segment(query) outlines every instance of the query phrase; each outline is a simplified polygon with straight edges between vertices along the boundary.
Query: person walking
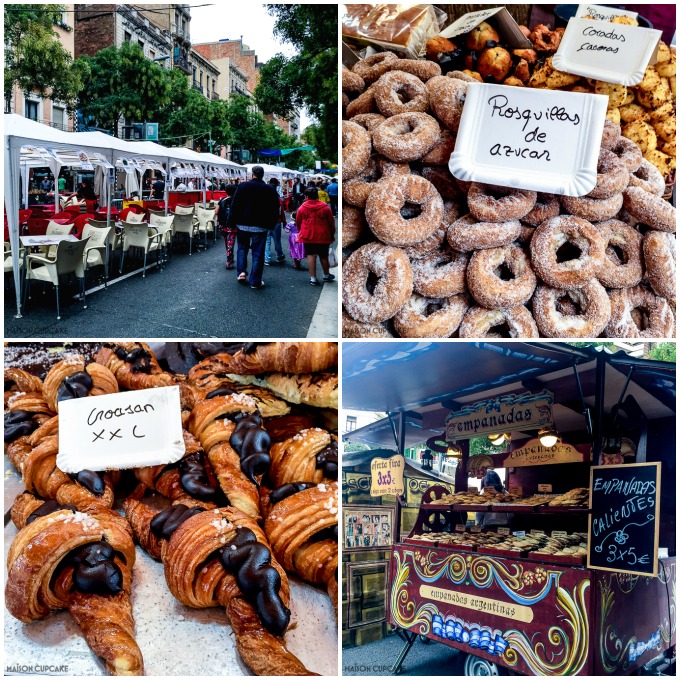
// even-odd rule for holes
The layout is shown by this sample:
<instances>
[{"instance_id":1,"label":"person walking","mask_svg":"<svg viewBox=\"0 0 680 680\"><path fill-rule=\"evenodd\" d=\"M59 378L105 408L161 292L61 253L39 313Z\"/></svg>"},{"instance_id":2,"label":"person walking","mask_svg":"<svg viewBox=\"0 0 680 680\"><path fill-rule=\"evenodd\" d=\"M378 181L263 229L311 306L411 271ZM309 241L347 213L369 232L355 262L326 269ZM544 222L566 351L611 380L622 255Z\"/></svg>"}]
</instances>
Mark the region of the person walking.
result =
<instances>
[{"instance_id":1,"label":"person walking","mask_svg":"<svg viewBox=\"0 0 680 680\"><path fill-rule=\"evenodd\" d=\"M279 198L280 212L278 220L273 230L267 232L267 236L265 250L265 266L270 266L271 262L271 246L273 242L276 253L276 264L283 264L286 259L282 249L281 234L282 227L285 222L285 213L282 201L279 192L279 180L275 178L271 178L268 184L275 189Z\"/></svg>"},{"instance_id":2,"label":"person walking","mask_svg":"<svg viewBox=\"0 0 680 680\"><path fill-rule=\"evenodd\" d=\"M249 280L252 289L264 288L262 277L264 266L264 255L267 232L274 229L280 214L280 203L278 195L274 189L263 181L264 169L258 165L252 167L252 179L239 185L232 199L227 225L237 229L237 257L238 281L245 284L248 280L247 267L248 250L252 250L252 262Z\"/></svg>"},{"instance_id":3,"label":"person walking","mask_svg":"<svg viewBox=\"0 0 680 680\"><path fill-rule=\"evenodd\" d=\"M299 178L295 178L292 188L292 209L295 210L298 208L302 201L303 195L303 189Z\"/></svg>"},{"instance_id":4,"label":"person walking","mask_svg":"<svg viewBox=\"0 0 680 680\"><path fill-rule=\"evenodd\" d=\"M337 218L338 204L338 181L335 176L327 188L327 192L330 200L330 205L333 215Z\"/></svg>"},{"instance_id":5,"label":"person walking","mask_svg":"<svg viewBox=\"0 0 680 680\"><path fill-rule=\"evenodd\" d=\"M329 282L336 278L330 271L328 256L330 243L333 243L335 232L335 221L329 206L318 200L318 191L316 187L310 187L305 191L306 200L296 212L296 223L299 232L298 238L304 245L304 250L310 274L310 285L320 285L316 275L316 258L319 258L324 275L322 281Z\"/></svg>"},{"instance_id":6,"label":"person walking","mask_svg":"<svg viewBox=\"0 0 680 680\"><path fill-rule=\"evenodd\" d=\"M301 262L305 257L304 248L304 244L298 240L298 231L296 223L296 212L291 213L291 220L285 224L284 229L289 235L288 239L290 255L293 260L293 268L297 270L302 270Z\"/></svg>"},{"instance_id":7,"label":"person walking","mask_svg":"<svg viewBox=\"0 0 680 680\"><path fill-rule=\"evenodd\" d=\"M220 228L225 241L226 255L226 269L230 270L234 268L234 248L236 240L237 229L227 225L231 203L237 187L231 184L225 187L226 195L219 201L216 211L216 217L218 225Z\"/></svg>"}]
</instances>

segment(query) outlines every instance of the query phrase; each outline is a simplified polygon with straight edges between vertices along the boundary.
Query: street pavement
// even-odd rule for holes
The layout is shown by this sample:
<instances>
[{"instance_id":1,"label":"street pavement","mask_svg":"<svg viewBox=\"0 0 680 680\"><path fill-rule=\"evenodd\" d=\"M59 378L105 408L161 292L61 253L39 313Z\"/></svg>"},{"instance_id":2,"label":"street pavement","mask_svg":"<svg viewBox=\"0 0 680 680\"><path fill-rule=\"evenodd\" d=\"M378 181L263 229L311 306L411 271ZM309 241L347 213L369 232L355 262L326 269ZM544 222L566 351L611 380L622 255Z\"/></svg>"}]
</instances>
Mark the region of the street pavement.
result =
<instances>
[{"instance_id":1,"label":"street pavement","mask_svg":"<svg viewBox=\"0 0 680 680\"><path fill-rule=\"evenodd\" d=\"M60 287L61 320L57 322L54 287L32 283L32 297L21 319L16 319L13 285L9 278L5 278L5 338L235 338L305 338L315 318L313 337L337 337L337 281L316 287L310 285L305 261L302 271L293 270L285 232L282 240L286 260L285 264L265 267L263 277L265 288L259 291L236 282L236 270L226 271L224 240L219 236L216 245L190 255L180 246L164 270L147 268L146 279L139 273L92 292L87 299L87 309L83 310L81 302L72 298L78 291L77 280ZM90 271L87 284L90 291L99 283ZM126 257L125 272L133 271Z\"/></svg>"}]
</instances>

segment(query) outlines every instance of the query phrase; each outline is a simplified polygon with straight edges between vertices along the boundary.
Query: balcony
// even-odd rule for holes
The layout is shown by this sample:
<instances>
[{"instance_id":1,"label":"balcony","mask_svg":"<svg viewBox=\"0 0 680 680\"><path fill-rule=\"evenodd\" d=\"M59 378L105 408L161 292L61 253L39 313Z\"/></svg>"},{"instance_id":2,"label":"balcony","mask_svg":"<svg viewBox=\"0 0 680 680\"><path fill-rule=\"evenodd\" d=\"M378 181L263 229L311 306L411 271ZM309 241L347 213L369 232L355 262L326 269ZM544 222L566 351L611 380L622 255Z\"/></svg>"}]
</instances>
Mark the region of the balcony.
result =
<instances>
[{"instance_id":1,"label":"balcony","mask_svg":"<svg viewBox=\"0 0 680 680\"><path fill-rule=\"evenodd\" d=\"M218 100L220 99L219 95L216 91L212 91L210 94L210 99L214 101Z\"/></svg>"},{"instance_id":2,"label":"balcony","mask_svg":"<svg viewBox=\"0 0 680 680\"><path fill-rule=\"evenodd\" d=\"M188 57L188 53L176 47L173 51L173 66L178 68L188 75L192 75L192 67L189 62Z\"/></svg>"},{"instance_id":3,"label":"balcony","mask_svg":"<svg viewBox=\"0 0 680 680\"><path fill-rule=\"evenodd\" d=\"M197 82L199 81L193 81L192 84L193 89L197 90L198 91L202 94L204 93L204 90L202 85Z\"/></svg>"},{"instance_id":4,"label":"balcony","mask_svg":"<svg viewBox=\"0 0 680 680\"><path fill-rule=\"evenodd\" d=\"M188 27L184 28L173 25L171 31L172 37L177 39L189 45L191 44L190 36L190 32Z\"/></svg>"}]
</instances>

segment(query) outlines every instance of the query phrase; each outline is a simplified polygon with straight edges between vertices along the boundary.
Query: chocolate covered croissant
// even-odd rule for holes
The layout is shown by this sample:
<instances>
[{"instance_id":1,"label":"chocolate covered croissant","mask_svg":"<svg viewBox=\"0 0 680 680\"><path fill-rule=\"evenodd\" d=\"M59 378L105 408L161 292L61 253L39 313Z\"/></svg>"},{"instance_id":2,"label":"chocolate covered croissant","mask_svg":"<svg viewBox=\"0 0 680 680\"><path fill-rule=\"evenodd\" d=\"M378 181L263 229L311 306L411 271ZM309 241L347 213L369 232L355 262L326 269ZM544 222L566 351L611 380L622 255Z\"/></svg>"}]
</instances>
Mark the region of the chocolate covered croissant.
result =
<instances>
[{"instance_id":1,"label":"chocolate covered croissant","mask_svg":"<svg viewBox=\"0 0 680 680\"><path fill-rule=\"evenodd\" d=\"M256 675L312 675L285 646L282 640L290 619L288 581L285 573L272 556L263 532L254 520L233 507L205 510L199 507L190 508L183 504L173 505L159 513L138 500L128 499L124 504L126 516L140 545L153 556L162 560L167 584L173 595L183 604L196 608L223 606L234 632L237 648L245 663Z\"/></svg>"},{"instance_id":2,"label":"chocolate covered croissant","mask_svg":"<svg viewBox=\"0 0 680 680\"><path fill-rule=\"evenodd\" d=\"M11 515L20 530L9 549L5 596L6 606L11 615L26 623L46 617L50 611L66 608L79 626L91 650L103 659L109 672L115 675L143 675L142 656L134 637L134 623L130 601L130 593L135 550L130 528L120 515L103 507L88 513L78 512L73 506L62 506L53 501L42 502L30 494L24 494L16 500Z\"/></svg>"},{"instance_id":3,"label":"chocolate covered croissant","mask_svg":"<svg viewBox=\"0 0 680 680\"><path fill-rule=\"evenodd\" d=\"M114 375L119 384L124 388L134 390L176 385L178 381L175 376L162 370L153 352L147 343L129 342L120 342L118 343L106 343L97 353L95 359L97 363L107 367Z\"/></svg>"}]
</instances>

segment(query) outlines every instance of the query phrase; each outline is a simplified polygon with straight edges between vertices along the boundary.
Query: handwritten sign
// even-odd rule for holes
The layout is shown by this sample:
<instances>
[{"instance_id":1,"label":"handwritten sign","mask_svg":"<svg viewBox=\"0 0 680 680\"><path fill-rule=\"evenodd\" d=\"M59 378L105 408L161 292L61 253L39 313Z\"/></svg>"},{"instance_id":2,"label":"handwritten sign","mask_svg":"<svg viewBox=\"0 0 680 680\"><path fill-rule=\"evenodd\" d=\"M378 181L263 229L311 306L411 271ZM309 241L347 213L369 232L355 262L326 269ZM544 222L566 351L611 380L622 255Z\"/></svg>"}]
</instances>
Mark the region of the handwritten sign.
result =
<instances>
[{"instance_id":1,"label":"handwritten sign","mask_svg":"<svg viewBox=\"0 0 680 680\"><path fill-rule=\"evenodd\" d=\"M503 467L516 467L577 462L585 462L589 456L580 451L570 444L561 441L550 447L543 446L539 439L532 439L522 446L509 452L503 462Z\"/></svg>"},{"instance_id":2,"label":"handwritten sign","mask_svg":"<svg viewBox=\"0 0 680 680\"><path fill-rule=\"evenodd\" d=\"M455 531L458 532L465 532L466 530L466 526L462 524L456 524L455 527Z\"/></svg>"},{"instance_id":3,"label":"handwritten sign","mask_svg":"<svg viewBox=\"0 0 680 680\"><path fill-rule=\"evenodd\" d=\"M557 538L569 536L567 531L562 531L556 530L551 532L551 537Z\"/></svg>"},{"instance_id":4,"label":"handwritten sign","mask_svg":"<svg viewBox=\"0 0 680 680\"><path fill-rule=\"evenodd\" d=\"M643 79L645 70L656 51L662 32L658 30L579 18L571 18L559 47L553 59L553 66L558 70L611 83L631 86L639 84Z\"/></svg>"},{"instance_id":5,"label":"handwritten sign","mask_svg":"<svg viewBox=\"0 0 680 680\"><path fill-rule=\"evenodd\" d=\"M523 496L523 487L517 486L510 486L509 489L509 493L513 495L519 496Z\"/></svg>"},{"instance_id":6,"label":"handwritten sign","mask_svg":"<svg viewBox=\"0 0 680 680\"><path fill-rule=\"evenodd\" d=\"M440 35L449 39L469 32L483 22L493 17L499 34L503 41L513 47L531 47L531 42L524 36L515 20L505 7L495 7L481 10L465 14L442 31Z\"/></svg>"},{"instance_id":7,"label":"handwritten sign","mask_svg":"<svg viewBox=\"0 0 680 680\"><path fill-rule=\"evenodd\" d=\"M595 4L582 4L578 6L575 17L580 18L590 17L595 20L609 22L614 18L620 16L630 17L636 19L638 15L637 12L611 7L597 5Z\"/></svg>"},{"instance_id":8,"label":"handwritten sign","mask_svg":"<svg viewBox=\"0 0 680 680\"><path fill-rule=\"evenodd\" d=\"M510 535L510 531L509 527L498 527L496 531L500 535L508 536Z\"/></svg>"},{"instance_id":9,"label":"handwritten sign","mask_svg":"<svg viewBox=\"0 0 680 680\"><path fill-rule=\"evenodd\" d=\"M596 184L598 155L608 102L608 98L602 95L523 88L509 88L503 85L469 83L455 147L449 161L449 169L457 179L572 196L581 196L590 192Z\"/></svg>"},{"instance_id":10,"label":"handwritten sign","mask_svg":"<svg viewBox=\"0 0 680 680\"><path fill-rule=\"evenodd\" d=\"M394 495L402 495L404 491L404 483L403 479L405 463L403 455L396 455L388 459L382 458L374 458L371 462L371 488L370 492L371 496Z\"/></svg>"},{"instance_id":11,"label":"handwritten sign","mask_svg":"<svg viewBox=\"0 0 680 680\"><path fill-rule=\"evenodd\" d=\"M657 577L658 565L657 559L660 505L660 463L637 463L639 464L599 466L591 468L590 501L592 511L588 531L588 567L597 569Z\"/></svg>"},{"instance_id":12,"label":"handwritten sign","mask_svg":"<svg viewBox=\"0 0 680 680\"><path fill-rule=\"evenodd\" d=\"M552 491L552 485L550 484L538 484L537 488L539 493L551 493Z\"/></svg>"},{"instance_id":13,"label":"handwritten sign","mask_svg":"<svg viewBox=\"0 0 680 680\"><path fill-rule=\"evenodd\" d=\"M59 405L59 453L57 457L57 467L68 473L76 473L85 469L99 471L172 463L181 459L185 451L182 429L179 387L173 386L61 401Z\"/></svg>"}]
</instances>

